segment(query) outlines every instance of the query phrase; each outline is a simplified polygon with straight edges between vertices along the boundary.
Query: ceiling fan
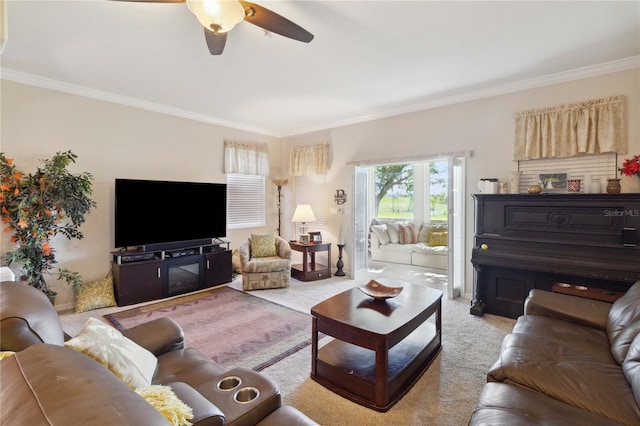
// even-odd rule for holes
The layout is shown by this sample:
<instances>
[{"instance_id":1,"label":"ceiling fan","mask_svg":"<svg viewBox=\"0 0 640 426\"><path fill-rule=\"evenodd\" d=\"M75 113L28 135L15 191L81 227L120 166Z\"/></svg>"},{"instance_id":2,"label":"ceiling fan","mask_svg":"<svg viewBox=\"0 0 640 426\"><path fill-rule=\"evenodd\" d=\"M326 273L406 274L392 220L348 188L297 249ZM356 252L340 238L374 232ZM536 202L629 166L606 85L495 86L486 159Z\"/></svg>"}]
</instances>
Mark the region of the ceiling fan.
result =
<instances>
[{"instance_id":1,"label":"ceiling fan","mask_svg":"<svg viewBox=\"0 0 640 426\"><path fill-rule=\"evenodd\" d=\"M314 38L312 34L291 21L268 9L251 2L239 0L117 0L120 1L166 3L182 3L186 2L189 9L204 27L205 39L211 55L221 55L226 43L227 33L238 23L244 20L269 32L276 33L292 39L308 43Z\"/></svg>"}]
</instances>

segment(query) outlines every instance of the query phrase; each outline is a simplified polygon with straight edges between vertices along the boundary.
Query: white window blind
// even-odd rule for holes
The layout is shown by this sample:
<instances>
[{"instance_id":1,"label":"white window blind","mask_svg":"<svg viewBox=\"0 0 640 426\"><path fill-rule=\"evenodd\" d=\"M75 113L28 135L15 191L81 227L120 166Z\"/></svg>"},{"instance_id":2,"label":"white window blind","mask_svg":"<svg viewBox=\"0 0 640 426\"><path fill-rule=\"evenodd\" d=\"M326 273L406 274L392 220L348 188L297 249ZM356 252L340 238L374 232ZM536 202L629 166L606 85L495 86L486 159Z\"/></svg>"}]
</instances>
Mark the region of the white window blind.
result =
<instances>
[{"instance_id":1,"label":"white window blind","mask_svg":"<svg viewBox=\"0 0 640 426\"><path fill-rule=\"evenodd\" d=\"M617 170L616 165L617 159L615 153L607 153L603 154L583 155L573 157L526 160L519 160L518 167L522 173L519 188L519 192L526 192L527 188L532 185L539 184L538 177L538 173L567 173L567 179L582 179L584 184L585 176L590 175L593 181L598 180L617 177ZM581 192L585 192L584 189L581 184Z\"/></svg>"},{"instance_id":2,"label":"white window blind","mask_svg":"<svg viewBox=\"0 0 640 426\"><path fill-rule=\"evenodd\" d=\"M307 224L308 231L327 231L327 227L329 211L329 202L333 198L326 192L326 175L310 175L306 176L295 176L295 196L296 204L310 204L317 221Z\"/></svg>"},{"instance_id":3,"label":"white window blind","mask_svg":"<svg viewBox=\"0 0 640 426\"><path fill-rule=\"evenodd\" d=\"M232 229L249 228L265 226L265 177L260 175L227 174L227 228Z\"/></svg>"}]
</instances>

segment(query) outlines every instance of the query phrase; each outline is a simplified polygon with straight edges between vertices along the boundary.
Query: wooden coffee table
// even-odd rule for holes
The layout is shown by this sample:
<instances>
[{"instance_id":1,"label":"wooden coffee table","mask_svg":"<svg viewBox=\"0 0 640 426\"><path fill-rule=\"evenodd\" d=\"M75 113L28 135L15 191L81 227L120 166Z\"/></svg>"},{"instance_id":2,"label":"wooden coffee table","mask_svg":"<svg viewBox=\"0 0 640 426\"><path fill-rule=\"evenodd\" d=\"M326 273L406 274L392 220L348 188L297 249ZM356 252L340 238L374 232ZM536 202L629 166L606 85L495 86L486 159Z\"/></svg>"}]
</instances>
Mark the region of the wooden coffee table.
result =
<instances>
[{"instance_id":1,"label":"wooden coffee table","mask_svg":"<svg viewBox=\"0 0 640 426\"><path fill-rule=\"evenodd\" d=\"M411 388L429 366L441 349L441 291L400 281L380 279L380 283L388 286L405 288L397 297L383 301L375 300L354 288L334 296L312 307L312 355L311 378L334 392L355 402L378 411L387 411ZM318 333L323 333L335 339L318 349Z\"/></svg>"}]
</instances>

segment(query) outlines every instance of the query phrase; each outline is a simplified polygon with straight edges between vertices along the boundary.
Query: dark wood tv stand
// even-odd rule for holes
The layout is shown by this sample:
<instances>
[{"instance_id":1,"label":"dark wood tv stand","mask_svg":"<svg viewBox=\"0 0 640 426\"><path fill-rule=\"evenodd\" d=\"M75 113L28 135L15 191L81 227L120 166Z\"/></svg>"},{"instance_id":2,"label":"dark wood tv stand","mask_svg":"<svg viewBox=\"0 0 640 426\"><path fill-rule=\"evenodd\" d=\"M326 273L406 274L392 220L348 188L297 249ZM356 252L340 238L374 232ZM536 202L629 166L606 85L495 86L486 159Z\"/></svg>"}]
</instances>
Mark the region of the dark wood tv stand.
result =
<instances>
[{"instance_id":1,"label":"dark wood tv stand","mask_svg":"<svg viewBox=\"0 0 640 426\"><path fill-rule=\"evenodd\" d=\"M188 246L166 250L132 251L112 251L112 270L114 281L114 292L118 306L129 305L163 298L211 287L230 282L232 278L232 254L227 243L219 244Z\"/></svg>"}]
</instances>

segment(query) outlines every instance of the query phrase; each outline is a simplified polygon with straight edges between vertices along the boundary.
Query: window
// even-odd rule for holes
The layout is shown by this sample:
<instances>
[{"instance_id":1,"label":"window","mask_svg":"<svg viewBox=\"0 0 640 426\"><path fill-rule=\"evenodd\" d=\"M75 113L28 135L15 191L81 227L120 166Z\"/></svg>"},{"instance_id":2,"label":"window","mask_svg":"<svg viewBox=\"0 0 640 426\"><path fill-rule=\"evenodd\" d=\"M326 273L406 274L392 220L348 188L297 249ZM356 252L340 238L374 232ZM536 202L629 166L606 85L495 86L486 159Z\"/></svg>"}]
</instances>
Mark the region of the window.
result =
<instances>
[{"instance_id":1,"label":"window","mask_svg":"<svg viewBox=\"0 0 640 426\"><path fill-rule=\"evenodd\" d=\"M317 196L323 192L317 189L326 187L326 175L307 175L305 176L295 176L295 196L296 204L310 204L317 221L308 224L308 231L326 231L328 227L327 228L329 209L329 202L333 199L329 197Z\"/></svg>"},{"instance_id":2,"label":"window","mask_svg":"<svg viewBox=\"0 0 640 426\"><path fill-rule=\"evenodd\" d=\"M374 168L375 190L375 216L379 218L400 219L413 220L413 212L414 168L412 164L394 164L392 165L377 166Z\"/></svg>"},{"instance_id":3,"label":"window","mask_svg":"<svg viewBox=\"0 0 640 426\"><path fill-rule=\"evenodd\" d=\"M249 228L265 226L265 177L260 175L227 174L227 228L232 229Z\"/></svg>"},{"instance_id":4,"label":"window","mask_svg":"<svg viewBox=\"0 0 640 426\"><path fill-rule=\"evenodd\" d=\"M428 204L427 208L428 216L428 222L437 221L447 221L448 205L448 190L447 186L448 176L448 160L438 160L436 161L430 161L426 170L427 174Z\"/></svg>"}]
</instances>

